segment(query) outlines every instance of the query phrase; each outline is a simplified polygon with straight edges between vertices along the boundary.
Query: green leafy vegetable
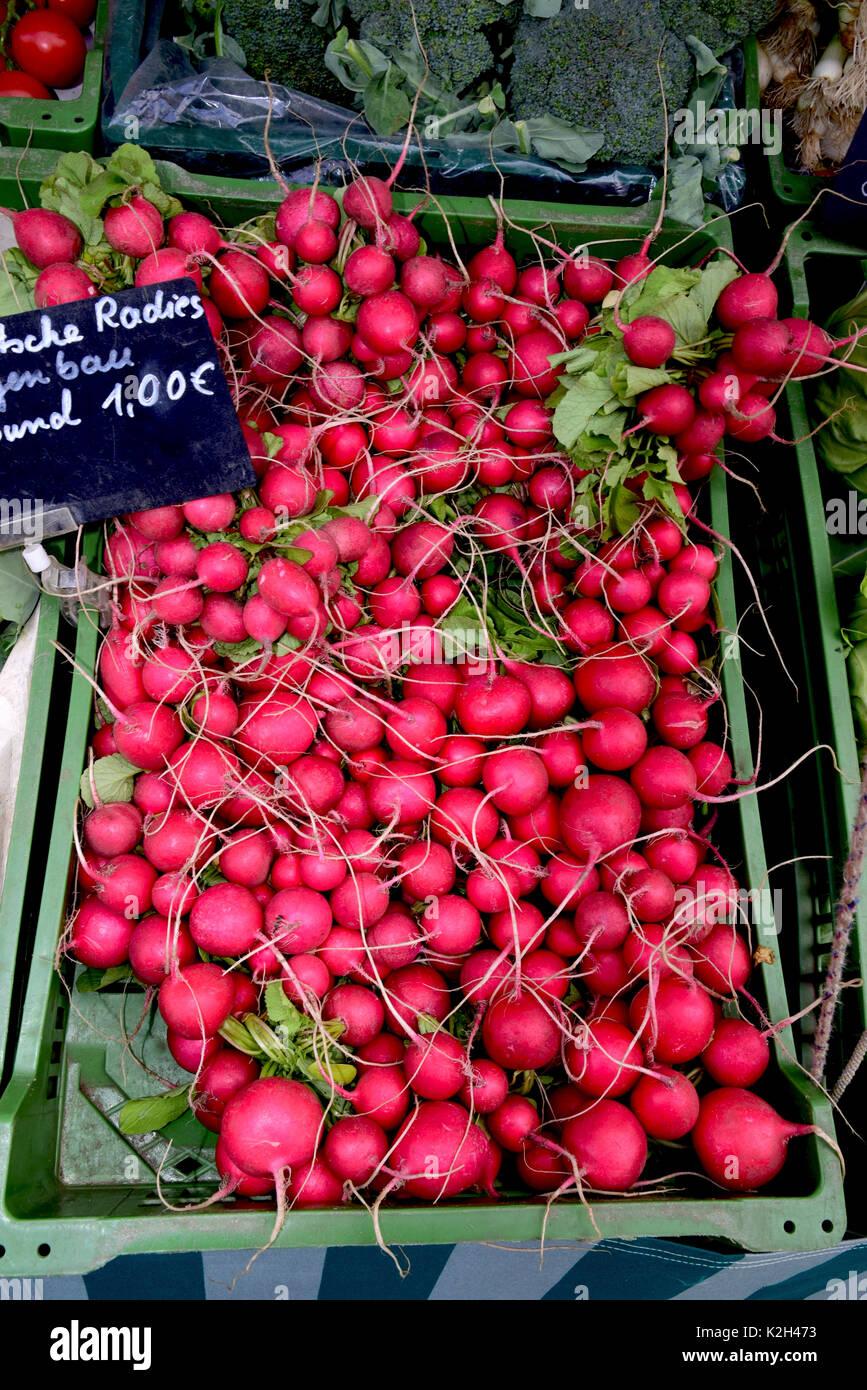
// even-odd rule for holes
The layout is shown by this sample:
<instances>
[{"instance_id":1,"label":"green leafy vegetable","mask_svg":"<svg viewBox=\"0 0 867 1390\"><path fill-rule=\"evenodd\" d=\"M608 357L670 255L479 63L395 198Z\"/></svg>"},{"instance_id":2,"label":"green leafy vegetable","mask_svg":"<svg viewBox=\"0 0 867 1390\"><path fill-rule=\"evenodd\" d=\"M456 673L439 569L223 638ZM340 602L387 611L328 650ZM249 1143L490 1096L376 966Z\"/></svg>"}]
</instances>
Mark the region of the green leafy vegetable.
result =
<instances>
[{"instance_id":1,"label":"green leafy vegetable","mask_svg":"<svg viewBox=\"0 0 867 1390\"><path fill-rule=\"evenodd\" d=\"M123 1134L136 1135L145 1134L162 1129L183 1114L189 1106L191 1087L190 1084L162 1094L127 1101L121 1110L118 1119L118 1127Z\"/></svg>"}]
</instances>

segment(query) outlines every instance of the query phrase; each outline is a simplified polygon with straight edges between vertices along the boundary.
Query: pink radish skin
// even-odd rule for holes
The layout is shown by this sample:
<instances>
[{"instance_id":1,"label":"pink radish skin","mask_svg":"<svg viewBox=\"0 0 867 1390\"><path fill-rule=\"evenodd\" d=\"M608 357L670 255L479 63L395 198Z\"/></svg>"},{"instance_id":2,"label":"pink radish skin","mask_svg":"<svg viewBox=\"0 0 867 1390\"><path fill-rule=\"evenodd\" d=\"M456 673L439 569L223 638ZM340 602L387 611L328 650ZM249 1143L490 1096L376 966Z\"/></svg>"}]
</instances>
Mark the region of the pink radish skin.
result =
<instances>
[{"instance_id":1,"label":"pink radish skin","mask_svg":"<svg viewBox=\"0 0 867 1390\"><path fill-rule=\"evenodd\" d=\"M657 368L663 366L674 350L676 339L675 331L665 320L651 315L644 315L632 320L624 330L623 337L624 348L630 361L637 366L648 368Z\"/></svg>"},{"instance_id":2,"label":"pink radish skin","mask_svg":"<svg viewBox=\"0 0 867 1390\"><path fill-rule=\"evenodd\" d=\"M144 984L163 984L165 977L180 966L191 965L197 959L196 944L186 927L176 926L161 916L146 917L136 924L129 939L129 961L136 978Z\"/></svg>"},{"instance_id":3,"label":"pink radish skin","mask_svg":"<svg viewBox=\"0 0 867 1390\"><path fill-rule=\"evenodd\" d=\"M561 1141L564 1148L574 1156L582 1181L592 1189L627 1191L638 1181L647 1159L647 1140L645 1132L635 1115L621 1103L611 1100L600 1100L596 1105L567 1122L563 1127Z\"/></svg>"},{"instance_id":4,"label":"pink radish skin","mask_svg":"<svg viewBox=\"0 0 867 1390\"><path fill-rule=\"evenodd\" d=\"M700 1058L708 1073L718 1085L749 1088L755 1085L764 1073L769 1063L770 1053L767 1038L756 1028L745 1020L724 1017L716 1026L713 1037Z\"/></svg>"},{"instance_id":5,"label":"pink radish skin","mask_svg":"<svg viewBox=\"0 0 867 1390\"><path fill-rule=\"evenodd\" d=\"M452 1101L423 1102L406 1120L399 1130L389 1164L398 1175L405 1175L405 1189L411 1196L431 1201L456 1196L477 1184L482 1176L488 1154L488 1145L483 1131L472 1123L464 1107Z\"/></svg>"},{"instance_id":6,"label":"pink radish skin","mask_svg":"<svg viewBox=\"0 0 867 1390\"><path fill-rule=\"evenodd\" d=\"M768 276L756 273L748 273L740 276L725 287L719 296L715 307L720 324L729 331L735 330L742 324L757 318L772 319L776 314L778 299L776 288Z\"/></svg>"},{"instance_id":7,"label":"pink radish skin","mask_svg":"<svg viewBox=\"0 0 867 1390\"><path fill-rule=\"evenodd\" d=\"M751 1191L771 1181L783 1168L790 1139L814 1133L814 1126L787 1122L765 1101L751 1091L735 1087L724 1087L711 1091L702 1099L699 1116L692 1133L693 1145L704 1170L714 1181L731 1191Z\"/></svg>"},{"instance_id":8,"label":"pink radish skin","mask_svg":"<svg viewBox=\"0 0 867 1390\"><path fill-rule=\"evenodd\" d=\"M135 923L120 912L102 904L96 897L85 899L74 921L67 948L74 958L85 966L104 969L123 964L128 958L130 941Z\"/></svg>"},{"instance_id":9,"label":"pink radish skin","mask_svg":"<svg viewBox=\"0 0 867 1390\"><path fill-rule=\"evenodd\" d=\"M86 271L81 267L64 263L51 264L43 270L38 277L34 286L34 301L37 308L48 308L95 297L98 293L95 285Z\"/></svg>"},{"instance_id":10,"label":"pink radish skin","mask_svg":"<svg viewBox=\"0 0 867 1390\"><path fill-rule=\"evenodd\" d=\"M279 1077L257 1079L234 1095L223 1112L220 1134L229 1158L250 1176L278 1178L285 1170L311 1161L321 1136L323 1119L322 1106L312 1091L299 1082Z\"/></svg>"},{"instance_id":11,"label":"pink radish skin","mask_svg":"<svg viewBox=\"0 0 867 1390\"><path fill-rule=\"evenodd\" d=\"M715 1025L713 1005L710 996L700 984L675 978L669 978L661 981L651 1002L649 989L646 985L636 995L630 1007L630 1021L641 1042L657 1061L673 1064L689 1061L700 1054L710 1041Z\"/></svg>"},{"instance_id":12,"label":"pink radish skin","mask_svg":"<svg viewBox=\"0 0 867 1390\"><path fill-rule=\"evenodd\" d=\"M329 1169L340 1182L350 1182L357 1187L364 1187L385 1161L389 1143L385 1130L370 1117L362 1116L344 1116L336 1122L326 1136L322 1151L324 1160Z\"/></svg>"},{"instance_id":13,"label":"pink radish skin","mask_svg":"<svg viewBox=\"0 0 867 1390\"><path fill-rule=\"evenodd\" d=\"M658 1065L653 1068L653 1076L641 1076L630 1095L630 1106L644 1129L651 1138L670 1141L681 1139L692 1130L698 1118L700 1105L698 1094L694 1086L686 1076L667 1066Z\"/></svg>"},{"instance_id":14,"label":"pink radish skin","mask_svg":"<svg viewBox=\"0 0 867 1390\"><path fill-rule=\"evenodd\" d=\"M134 849L141 839L143 827L141 812L132 803L118 802L105 804L90 813L84 823L84 838L89 848L97 855L112 856L129 852Z\"/></svg>"},{"instance_id":15,"label":"pink radish skin","mask_svg":"<svg viewBox=\"0 0 867 1390\"><path fill-rule=\"evenodd\" d=\"M165 231L163 220L158 210L149 200L137 194L127 202L107 209L104 215L104 235L110 245L122 254L141 260L158 249L163 243Z\"/></svg>"},{"instance_id":16,"label":"pink radish skin","mask_svg":"<svg viewBox=\"0 0 867 1390\"><path fill-rule=\"evenodd\" d=\"M525 993L520 1000L504 998L495 999L486 1012L482 1025L482 1030L486 1051L491 1059L506 1070L537 1070L548 1066L559 1053L561 1036L560 1030L545 1007L531 995Z\"/></svg>"},{"instance_id":17,"label":"pink radish skin","mask_svg":"<svg viewBox=\"0 0 867 1390\"><path fill-rule=\"evenodd\" d=\"M508 1093L508 1077L505 1071L495 1063L485 1058L477 1058L471 1064L470 1075L464 1079L457 1097L463 1105L481 1115L490 1116L504 1104Z\"/></svg>"},{"instance_id":18,"label":"pink radish skin","mask_svg":"<svg viewBox=\"0 0 867 1390\"><path fill-rule=\"evenodd\" d=\"M160 1012L168 1028L189 1040L212 1036L219 1031L231 1011L234 1001L234 984L219 965L207 963L193 963L178 970L167 978L160 987L158 1001Z\"/></svg>"},{"instance_id":19,"label":"pink radish skin","mask_svg":"<svg viewBox=\"0 0 867 1390\"><path fill-rule=\"evenodd\" d=\"M33 208L17 212L1 209L11 218L17 244L29 262L40 270L58 263L71 263L77 260L83 245L82 236L74 223L60 213L39 208Z\"/></svg>"}]
</instances>

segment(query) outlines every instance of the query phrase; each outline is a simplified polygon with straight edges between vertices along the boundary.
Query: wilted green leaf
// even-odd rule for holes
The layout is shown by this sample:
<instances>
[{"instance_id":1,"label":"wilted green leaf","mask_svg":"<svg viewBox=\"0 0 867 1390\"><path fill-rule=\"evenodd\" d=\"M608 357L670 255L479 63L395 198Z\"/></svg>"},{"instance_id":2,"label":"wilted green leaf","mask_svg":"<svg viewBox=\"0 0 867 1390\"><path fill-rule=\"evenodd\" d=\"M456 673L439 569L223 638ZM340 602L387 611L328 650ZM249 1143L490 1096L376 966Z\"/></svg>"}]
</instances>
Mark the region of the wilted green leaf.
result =
<instances>
[{"instance_id":1,"label":"wilted green leaf","mask_svg":"<svg viewBox=\"0 0 867 1390\"><path fill-rule=\"evenodd\" d=\"M118 1126L122 1133L134 1135L146 1134L163 1128L181 1115L188 1108L191 1088L189 1084L163 1094L127 1101L120 1112L118 1119Z\"/></svg>"}]
</instances>

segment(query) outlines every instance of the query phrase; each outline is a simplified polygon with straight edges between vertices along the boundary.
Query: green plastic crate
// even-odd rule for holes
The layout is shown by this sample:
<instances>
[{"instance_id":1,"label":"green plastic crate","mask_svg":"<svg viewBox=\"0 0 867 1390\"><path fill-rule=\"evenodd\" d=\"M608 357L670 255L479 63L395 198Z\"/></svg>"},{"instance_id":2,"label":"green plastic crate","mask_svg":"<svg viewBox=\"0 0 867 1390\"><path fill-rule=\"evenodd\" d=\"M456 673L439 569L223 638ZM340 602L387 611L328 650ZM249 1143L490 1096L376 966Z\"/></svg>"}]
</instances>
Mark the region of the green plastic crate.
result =
<instances>
[{"instance_id":1,"label":"green plastic crate","mask_svg":"<svg viewBox=\"0 0 867 1390\"><path fill-rule=\"evenodd\" d=\"M0 146L48 148L59 151L76 150L95 153L100 136L99 123L106 34L108 22L110 0L99 0L95 21L94 45L86 57L81 94L72 100L41 100L30 98L0 98Z\"/></svg>"},{"instance_id":2,"label":"green plastic crate","mask_svg":"<svg viewBox=\"0 0 867 1390\"><path fill-rule=\"evenodd\" d=\"M828 184L831 180L814 175L793 171L786 165L785 152L767 155L771 183L774 195L783 204L794 207L804 207L810 204L820 190ZM760 111L762 103L758 77L757 42L754 36L744 43L745 63L745 87L746 109Z\"/></svg>"},{"instance_id":3,"label":"green plastic crate","mask_svg":"<svg viewBox=\"0 0 867 1390\"><path fill-rule=\"evenodd\" d=\"M199 1200L213 1190L212 1150L195 1122L184 1116L160 1136L122 1137L110 1119L127 1095L151 1088L106 1033L116 1034L119 996L73 996L54 970L55 944L66 913L70 873L71 826L90 725L91 691L85 678L73 679L54 825L14 1072L0 1103L0 1274L87 1272L122 1253L255 1248L269 1240L274 1211L257 1203L236 1201L197 1212L167 1212L156 1193L155 1171L163 1161L162 1189L174 1205ZM605 1236L707 1237L756 1251L820 1249L842 1238L846 1221L839 1163L828 1148L812 1138L797 1145L773 1194L723 1197L698 1182L688 1196L676 1193L593 1200L593 1216ZM382 1234L392 1244L539 1239L546 1205L535 1199L493 1201L478 1198L447 1202L435 1207L403 1203L381 1211ZM513 248L528 243L526 228L552 226L567 245L590 244L613 256L636 249L647 229L646 217L553 205L505 204ZM192 207L212 211L227 225L278 201L276 191L249 183L198 179L163 166L164 185ZM276 1242L283 1246L374 1244L372 1218L362 1208L291 1212ZM795 1042L787 1025L777 1038L770 1093L782 1111L833 1133L833 1114L822 1096L790 1060ZM492 234L494 212L482 202L460 199L438 201L422 218L422 232L436 239L446 210L458 245L477 245ZM760 890L766 874L761 821L755 798L747 797L731 817L732 859L742 860L744 885ZM737 659L722 667L734 759L740 774L748 777L753 763L743 684ZM548 1239L593 1240L597 1234L586 1210L576 1199L555 1204L547 1223ZM790 1014L777 952L756 970L753 984L774 1020ZM679 262L708 253L716 243L711 231L666 227L657 244ZM717 592L722 628L736 630L733 576L728 560L721 569ZM709 487L712 525L726 534L729 525L726 477L718 469ZM171 1076L160 1028L144 1024L144 1056L164 1076ZM79 624L76 661L84 673L93 669L98 635L88 623ZM127 997L126 1020L130 1032L140 1019L142 995ZM775 940L775 927L766 925L755 938L760 945ZM38 163L27 176L41 177Z\"/></svg>"},{"instance_id":4,"label":"green plastic crate","mask_svg":"<svg viewBox=\"0 0 867 1390\"><path fill-rule=\"evenodd\" d=\"M846 497L851 489L845 476L820 468L812 440L805 437L819 423L810 408L806 384L792 380L785 392L792 438L803 441L795 445L802 508L787 510L788 537L797 585L812 589L811 601L815 622L804 633L805 648L820 659L812 663L811 699L815 740L832 744L842 776L837 776L827 756L823 810L828 820L834 872L828 908L828 939L831 911L858 806L861 775L848 680L846 657L840 631L867 565L867 541L863 538L830 537L827 529L825 503L829 497ZM867 265L865 249L831 241L808 223L794 229L788 243L786 262L792 297L792 311L796 316L811 317L808 265L811 257L843 258L861 279L861 265ZM867 991L863 988L843 991L846 1013L853 1016L848 1038L850 1046L867 1026ZM867 904L859 903L852 942L849 975L862 971L867 960ZM835 285L836 298L820 307L815 303L813 316L821 323L836 302L851 297Z\"/></svg>"},{"instance_id":5,"label":"green plastic crate","mask_svg":"<svg viewBox=\"0 0 867 1390\"><path fill-rule=\"evenodd\" d=\"M3 1072L12 1013L16 975L24 932L24 913L29 879L40 848L33 842L37 804L37 794L45 756L56 654L53 644L58 634L60 609L58 599L43 595L36 618L37 626L31 683L14 816L5 869L0 886L0 1076Z\"/></svg>"}]
</instances>

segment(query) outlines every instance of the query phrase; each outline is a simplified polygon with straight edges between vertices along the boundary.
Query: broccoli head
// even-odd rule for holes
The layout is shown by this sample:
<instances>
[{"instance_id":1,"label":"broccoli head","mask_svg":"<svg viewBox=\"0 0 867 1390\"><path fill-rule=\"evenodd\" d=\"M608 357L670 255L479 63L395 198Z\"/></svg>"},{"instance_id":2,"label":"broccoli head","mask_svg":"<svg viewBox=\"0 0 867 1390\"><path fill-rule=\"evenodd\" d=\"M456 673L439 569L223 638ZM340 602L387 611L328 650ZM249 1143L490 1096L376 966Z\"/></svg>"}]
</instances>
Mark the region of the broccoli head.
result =
<instances>
[{"instance_id":1,"label":"broccoli head","mask_svg":"<svg viewBox=\"0 0 867 1390\"><path fill-rule=\"evenodd\" d=\"M761 30L771 21L777 8L777 0L660 0L663 21L669 29L682 38L693 35L719 55L744 38Z\"/></svg>"},{"instance_id":2,"label":"broccoli head","mask_svg":"<svg viewBox=\"0 0 867 1390\"><path fill-rule=\"evenodd\" d=\"M223 26L244 50L247 71L255 78L262 79L267 71L270 80L321 99L343 104L346 92L325 65L324 56L331 36L330 31L313 23L313 8L303 0L279 0L279 4L258 0L226 0L221 14Z\"/></svg>"},{"instance_id":3,"label":"broccoli head","mask_svg":"<svg viewBox=\"0 0 867 1390\"><path fill-rule=\"evenodd\" d=\"M516 28L511 83L512 107L518 119L550 115L603 134L606 140L598 157L645 164L661 157L667 141L657 66L658 62L670 114L686 101L694 76L694 64L682 40L666 30L658 0L592 0L587 9L565 4L558 15L548 19L522 18Z\"/></svg>"},{"instance_id":4,"label":"broccoli head","mask_svg":"<svg viewBox=\"0 0 867 1390\"><path fill-rule=\"evenodd\" d=\"M434 81L455 96L476 82L496 64L496 48L504 47L497 42L497 26L504 26L515 19L517 4L503 4L498 0L464 0L456 7L451 0L414 0L413 7L405 0L348 0L348 9L359 28L360 37L388 54L398 51L419 53L416 26Z\"/></svg>"}]
</instances>

